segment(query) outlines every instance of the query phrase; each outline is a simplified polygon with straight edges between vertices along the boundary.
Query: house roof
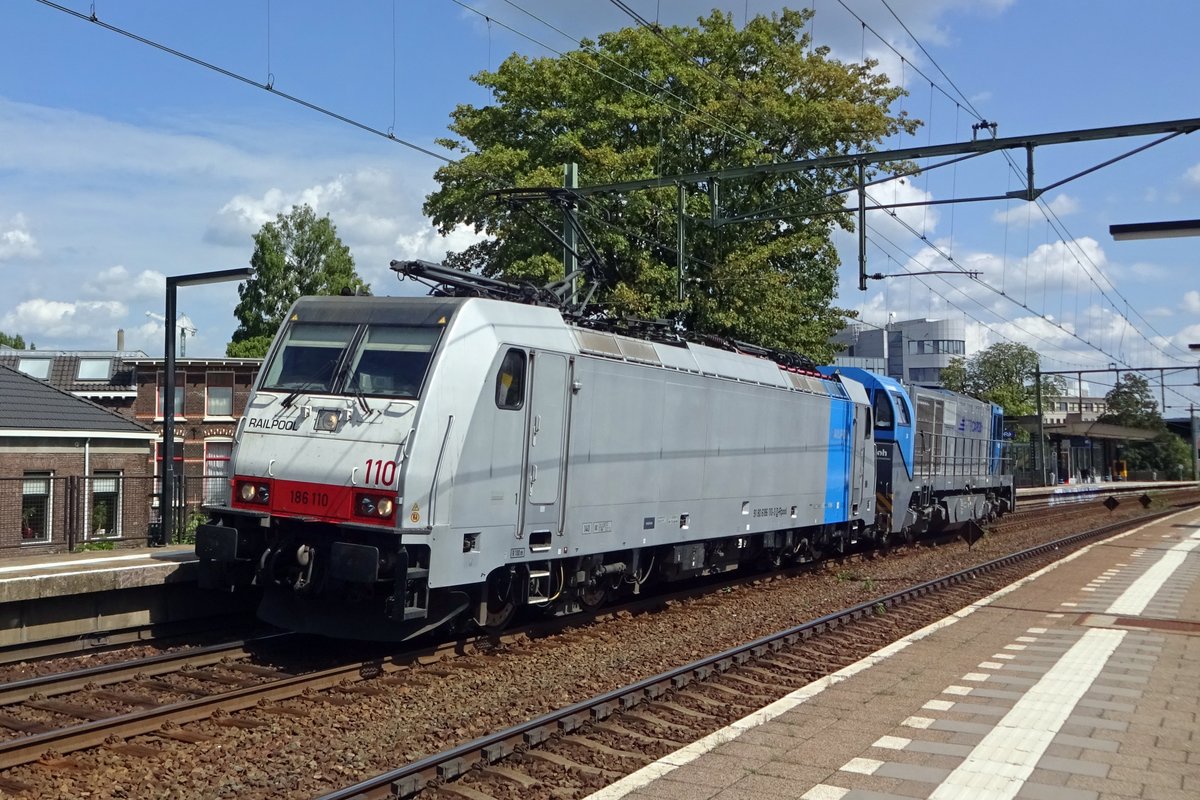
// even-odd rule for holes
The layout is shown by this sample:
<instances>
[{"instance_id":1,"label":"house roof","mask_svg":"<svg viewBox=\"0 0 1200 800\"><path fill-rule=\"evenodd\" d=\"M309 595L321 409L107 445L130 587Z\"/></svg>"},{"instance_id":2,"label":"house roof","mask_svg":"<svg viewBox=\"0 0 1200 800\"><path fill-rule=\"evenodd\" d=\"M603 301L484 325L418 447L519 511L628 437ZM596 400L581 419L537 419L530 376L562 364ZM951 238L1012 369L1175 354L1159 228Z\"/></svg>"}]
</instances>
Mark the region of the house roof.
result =
<instances>
[{"instance_id":1,"label":"house roof","mask_svg":"<svg viewBox=\"0 0 1200 800\"><path fill-rule=\"evenodd\" d=\"M7 366L46 381L56 387L84 397L136 397L136 387L132 359L146 356L142 351L50 351L5 349L0 352L0 365ZM21 369L23 362L27 368L32 362L48 362L44 376Z\"/></svg>"},{"instance_id":2,"label":"house roof","mask_svg":"<svg viewBox=\"0 0 1200 800\"><path fill-rule=\"evenodd\" d=\"M111 438L153 439L157 435L148 428L103 407L0 363L0 435L82 435L91 434Z\"/></svg>"},{"instance_id":3,"label":"house roof","mask_svg":"<svg viewBox=\"0 0 1200 800\"><path fill-rule=\"evenodd\" d=\"M175 359L176 368L179 369L191 366L198 367L247 367L258 368L263 362L263 358L238 358L228 357L194 358L184 357ZM125 363L134 366L147 366L159 368L165 367L165 358L160 357L155 358L143 356L125 359Z\"/></svg>"}]
</instances>

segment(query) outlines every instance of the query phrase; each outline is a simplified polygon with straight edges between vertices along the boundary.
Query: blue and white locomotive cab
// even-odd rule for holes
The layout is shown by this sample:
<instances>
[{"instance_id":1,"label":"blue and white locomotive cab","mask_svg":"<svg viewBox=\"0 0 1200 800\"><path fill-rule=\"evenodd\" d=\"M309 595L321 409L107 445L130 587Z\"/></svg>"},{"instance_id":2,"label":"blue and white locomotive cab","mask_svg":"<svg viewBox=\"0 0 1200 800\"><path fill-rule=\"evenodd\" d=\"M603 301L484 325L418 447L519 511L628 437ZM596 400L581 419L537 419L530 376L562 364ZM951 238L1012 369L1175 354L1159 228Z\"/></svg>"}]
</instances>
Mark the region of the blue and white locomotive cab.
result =
<instances>
[{"instance_id":1,"label":"blue and white locomotive cab","mask_svg":"<svg viewBox=\"0 0 1200 800\"><path fill-rule=\"evenodd\" d=\"M1014 494L1011 474L1007 476L1003 456L1003 411L1001 407L943 389L905 383L858 368L822 367L823 374L842 374L862 384L869 394L874 415L876 449L877 529L883 537L901 535L910 540L927 531L952 528L973 520L984 522L1012 509Z\"/></svg>"}]
</instances>

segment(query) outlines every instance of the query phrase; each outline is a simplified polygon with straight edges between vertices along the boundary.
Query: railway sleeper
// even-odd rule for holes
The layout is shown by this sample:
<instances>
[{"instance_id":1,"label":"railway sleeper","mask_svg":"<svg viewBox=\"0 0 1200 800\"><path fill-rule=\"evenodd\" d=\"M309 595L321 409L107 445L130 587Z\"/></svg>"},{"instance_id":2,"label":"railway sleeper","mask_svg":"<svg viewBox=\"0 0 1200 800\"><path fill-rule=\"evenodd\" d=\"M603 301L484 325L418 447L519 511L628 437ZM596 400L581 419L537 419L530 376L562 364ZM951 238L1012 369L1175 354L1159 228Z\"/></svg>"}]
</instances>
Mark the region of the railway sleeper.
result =
<instances>
[{"instance_id":1,"label":"railway sleeper","mask_svg":"<svg viewBox=\"0 0 1200 800\"><path fill-rule=\"evenodd\" d=\"M614 781L624 776L622 773L594 766L582 764L561 754L545 750L532 750L522 754L527 758L560 767L564 767L584 774L602 777L606 780Z\"/></svg>"},{"instance_id":2,"label":"railway sleeper","mask_svg":"<svg viewBox=\"0 0 1200 800\"><path fill-rule=\"evenodd\" d=\"M593 724L593 729L604 731L616 736L629 739L643 745L660 744L665 744L675 749L682 747L684 743L666 739L660 736L649 736L613 722L602 722Z\"/></svg>"},{"instance_id":3,"label":"railway sleeper","mask_svg":"<svg viewBox=\"0 0 1200 800\"><path fill-rule=\"evenodd\" d=\"M107 749L115 753L125 756L141 758L158 758L162 756L163 752L155 748L140 744L124 743L116 743L118 744L105 745Z\"/></svg>"},{"instance_id":4,"label":"railway sleeper","mask_svg":"<svg viewBox=\"0 0 1200 800\"><path fill-rule=\"evenodd\" d=\"M583 747L604 755L635 760L643 764L651 760L646 754L642 753L617 749L594 740L585 736L567 736L559 740L562 742Z\"/></svg>"},{"instance_id":5,"label":"railway sleeper","mask_svg":"<svg viewBox=\"0 0 1200 800\"><path fill-rule=\"evenodd\" d=\"M442 785L438 787L439 791L461 797L465 800L496 800L493 796L477 790L469 786L454 783Z\"/></svg>"},{"instance_id":6,"label":"railway sleeper","mask_svg":"<svg viewBox=\"0 0 1200 800\"><path fill-rule=\"evenodd\" d=\"M670 722L646 711L632 711L625 714L626 717L642 721L658 728L671 729L686 733L690 733L687 726Z\"/></svg>"},{"instance_id":7,"label":"railway sleeper","mask_svg":"<svg viewBox=\"0 0 1200 800\"><path fill-rule=\"evenodd\" d=\"M523 789L531 789L540 785L540 781L522 772L497 765L488 765L479 768L480 774L506 781L515 784Z\"/></svg>"}]
</instances>

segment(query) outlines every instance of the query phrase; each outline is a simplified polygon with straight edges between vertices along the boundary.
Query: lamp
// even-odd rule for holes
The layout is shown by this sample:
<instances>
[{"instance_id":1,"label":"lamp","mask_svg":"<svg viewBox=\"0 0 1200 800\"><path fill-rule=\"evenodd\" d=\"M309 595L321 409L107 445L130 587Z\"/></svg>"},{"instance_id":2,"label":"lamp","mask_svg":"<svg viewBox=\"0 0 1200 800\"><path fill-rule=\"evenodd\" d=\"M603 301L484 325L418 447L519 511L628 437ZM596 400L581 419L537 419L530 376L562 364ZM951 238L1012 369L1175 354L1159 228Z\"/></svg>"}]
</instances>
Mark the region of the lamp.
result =
<instances>
[{"instance_id":1,"label":"lamp","mask_svg":"<svg viewBox=\"0 0 1200 800\"><path fill-rule=\"evenodd\" d=\"M1165 238L1200 235L1200 218L1191 220L1164 221L1124 224L1114 224L1109 226L1110 233L1115 240L1120 241L1140 239Z\"/></svg>"}]
</instances>

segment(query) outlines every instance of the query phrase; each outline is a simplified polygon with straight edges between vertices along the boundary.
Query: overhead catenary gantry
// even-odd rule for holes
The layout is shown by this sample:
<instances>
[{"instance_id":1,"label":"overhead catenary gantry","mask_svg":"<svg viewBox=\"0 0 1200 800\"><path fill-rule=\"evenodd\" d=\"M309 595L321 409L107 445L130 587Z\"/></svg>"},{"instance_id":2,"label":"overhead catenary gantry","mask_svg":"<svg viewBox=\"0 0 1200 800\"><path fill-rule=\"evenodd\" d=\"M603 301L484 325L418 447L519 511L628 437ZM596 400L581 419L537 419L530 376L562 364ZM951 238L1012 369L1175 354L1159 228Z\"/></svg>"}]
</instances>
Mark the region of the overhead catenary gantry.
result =
<instances>
[{"instance_id":1,"label":"overhead catenary gantry","mask_svg":"<svg viewBox=\"0 0 1200 800\"><path fill-rule=\"evenodd\" d=\"M857 153L820 156L798 160L588 186L577 186L578 174L569 164L565 184L576 198L676 186L678 295L682 300L686 275L687 187L706 183L711 206L710 216L702 224L713 226L769 220L804 215L793 207L772 207L728 217L721 214L719 188L720 181L821 170L852 169L856 177L854 185L828 193L827 197L857 192L859 206L834 212L857 214L859 234L859 290L866 290L869 277L866 271L865 213L869 210L888 210L906 207L1020 199L1032 202L1053 189L1184 134L1200 130L1200 117L1175 120L996 138L992 124L985 128L993 134L970 141ZM873 185L943 167L985 154L1009 150L1026 151L1025 186L1021 189L990 195L901 203L867 203L866 189ZM1058 180L1037 187L1035 180L1034 152L1043 146L1155 135L1159 138ZM944 162L894 173L868 181L867 168L872 164L905 162L933 158L948 158ZM571 248L565 248L565 267L573 267ZM563 213L574 214L574 206Z\"/></svg>"}]
</instances>

